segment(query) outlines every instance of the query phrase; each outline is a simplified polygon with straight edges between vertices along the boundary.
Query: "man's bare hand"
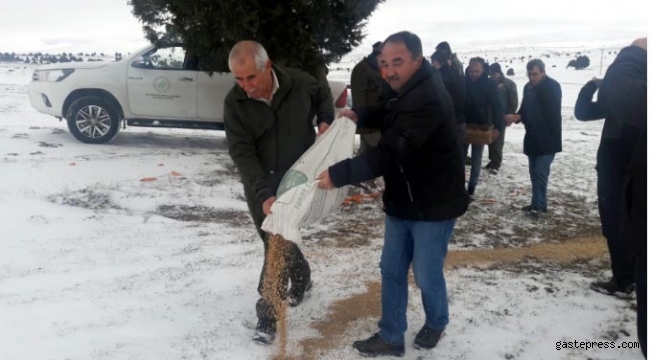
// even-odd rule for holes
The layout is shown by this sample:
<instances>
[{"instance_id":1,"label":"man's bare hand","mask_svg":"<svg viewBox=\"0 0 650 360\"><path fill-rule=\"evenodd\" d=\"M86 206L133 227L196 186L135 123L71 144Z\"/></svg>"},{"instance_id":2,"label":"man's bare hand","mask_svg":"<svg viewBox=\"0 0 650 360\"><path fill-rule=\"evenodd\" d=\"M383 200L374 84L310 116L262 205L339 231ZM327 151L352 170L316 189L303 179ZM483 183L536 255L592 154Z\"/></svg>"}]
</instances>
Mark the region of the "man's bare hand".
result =
<instances>
[{"instance_id":1,"label":"man's bare hand","mask_svg":"<svg viewBox=\"0 0 650 360\"><path fill-rule=\"evenodd\" d=\"M499 135L500 134L498 130L494 129L492 132L492 141L496 141L494 140L498 139Z\"/></svg>"},{"instance_id":2,"label":"man's bare hand","mask_svg":"<svg viewBox=\"0 0 650 360\"><path fill-rule=\"evenodd\" d=\"M335 189L336 188L331 179L329 174L329 170L325 170L315 179L319 181L318 186L320 189L327 190Z\"/></svg>"},{"instance_id":3,"label":"man's bare hand","mask_svg":"<svg viewBox=\"0 0 650 360\"><path fill-rule=\"evenodd\" d=\"M277 197L273 196L264 201L263 205L263 211L265 215L268 215L272 213L271 211L271 207L275 201Z\"/></svg>"},{"instance_id":4,"label":"man's bare hand","mask_svg":"<svg viewBox=\"0 0 650 360\"><path fill-rule=\"evenodd\" d=\"M318 127L317 137L323 134L328 130L330 126L328 123L322 122L321 122Z\"/></svg>"},{"instance_id":5,"label":"man's bare hand","mask_svg":"<svg viewBox=\"0 0 650 360\"><path fill-rule=\"evenodd\" d=\"M353 121L353 122L357 123L358 119L358 115L353 110L349 109L343 109L345 110L341 110L337 115L337 117L346 117Z\"/></svg>"},{"instance_id":6,"label":"man's bare hand","mask_svg":"<svg viewBox=\"0 0 650 360\"><path fill-rule=\"evenodd\" d=\"M640 47L641 48L647 51L647 37L643 37L645 38L639 38L633 41L631 45Z\"/></svg>"},{"instance_id":7,"label":"man's bare hand","mask_svg":"<svg viewBox=\"0 0 650 360\"><path fill-rule=\"evenodd\" d=\"M509 126L513 123L519 122L521 120L521 116L517 114L506 114L505 117L506 125Z\"/></svg>"}]
</instances>

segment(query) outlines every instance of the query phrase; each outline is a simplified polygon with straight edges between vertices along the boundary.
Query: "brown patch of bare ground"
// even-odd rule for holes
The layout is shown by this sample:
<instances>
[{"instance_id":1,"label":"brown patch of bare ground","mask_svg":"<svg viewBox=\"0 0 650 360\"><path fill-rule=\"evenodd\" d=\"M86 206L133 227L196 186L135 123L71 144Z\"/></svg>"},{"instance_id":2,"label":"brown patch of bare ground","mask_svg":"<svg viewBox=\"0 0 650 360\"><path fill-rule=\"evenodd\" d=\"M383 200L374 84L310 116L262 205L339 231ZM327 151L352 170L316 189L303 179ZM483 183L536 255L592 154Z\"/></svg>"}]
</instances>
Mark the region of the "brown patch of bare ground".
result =
<instances>
[{"instance_id":1,"label":"brown patch of bare ground","mask_svg":"<svg viewBox=\"0 0 650 360\"><path fill-rule=\"evenodd\" d=\"M504 264L519 262L528 259L534 259L541 261L565 264L603 257L608 253L604 238L597 236L572 239L557 243L539 243L519 248L504 248L483 250L449 251L445 265L446 269L462 267L485 267L500 263ZM330 349L337 347L341 340L341 336L346 333L347 328L357 320L369 317L379 317L381 308L380 299L381 283L377 281L367 283L367 292L334 302L329 308L329 314L325 319L313 323L312 327L320 332L320 337L303 339L299 344L304 348L300 359L316 359Z\"/></svg>"}]
</instances>

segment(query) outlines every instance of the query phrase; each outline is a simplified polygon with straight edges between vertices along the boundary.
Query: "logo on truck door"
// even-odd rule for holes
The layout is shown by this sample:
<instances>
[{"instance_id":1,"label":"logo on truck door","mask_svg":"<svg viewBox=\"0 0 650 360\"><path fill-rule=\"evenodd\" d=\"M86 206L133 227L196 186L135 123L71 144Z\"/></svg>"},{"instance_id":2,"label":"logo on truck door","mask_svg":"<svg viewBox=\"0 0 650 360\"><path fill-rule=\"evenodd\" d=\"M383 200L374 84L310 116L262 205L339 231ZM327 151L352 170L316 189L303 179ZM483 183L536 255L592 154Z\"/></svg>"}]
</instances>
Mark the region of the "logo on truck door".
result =
<instances>
[{"instance_id":1,"label":"logo on truck door","mask_svg":"<svg viewBox=\"0 0 650 360\"><path fill-rule=\"evenodd\" d=\"M155 79L153 83L153 87L160 93L163 93L169 90L170 86L169 80L164 77L160 76Z\"/></svg>"}]
</instances>

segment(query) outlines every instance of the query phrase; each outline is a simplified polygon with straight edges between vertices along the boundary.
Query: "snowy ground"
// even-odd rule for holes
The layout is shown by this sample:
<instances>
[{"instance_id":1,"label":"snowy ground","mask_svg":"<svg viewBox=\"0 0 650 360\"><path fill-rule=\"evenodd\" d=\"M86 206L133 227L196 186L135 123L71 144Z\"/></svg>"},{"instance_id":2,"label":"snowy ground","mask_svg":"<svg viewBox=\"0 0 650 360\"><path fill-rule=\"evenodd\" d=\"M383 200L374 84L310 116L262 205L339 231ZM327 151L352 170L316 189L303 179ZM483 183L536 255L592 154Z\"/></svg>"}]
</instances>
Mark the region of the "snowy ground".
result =
<instances>
[{"instance_id":1,"label":"snowy ground","mask_svg":"<svg viewBox=\"0 0 650 360\"><path fill-rule=\"evenodd\" d=\"M25 94L32 70L28 65L0 64L0 287L0 359L31 359L267 359L274 355L276 348L256 346L249 340L256 320L254 310L257 282L263 258L262 247L248 217L242 189L221 132L128 128L109 145L93 146L80 143L70 135L64 123L33 111ZM601 251L598 256L562 262L540 256L483 265L469 261L447 270L451 318L445 337L434 351L415 351L410 344L424 320L418 290L411 289L406 359L642 359L640 350L617 348L625 342L636 340L634 301L616 299L589 291L589 282L608 274L606 258ZM598 235L595 160L602 122L580 123L572 118L572 107L581 84L599 73L598 65L580 72L564 68L570 57L557 55L557 68L553 68L549 57L547 73L561 82L564 93L564 150L553 163L549 191L551 214L540 220L527 219L517 209L530 199L526 157L522 153L523 128L515 125L507 130L503 170L496 176L483 173L477 192L479 199L458 222L449 255L527 247L536 244L569 244L575 239ZM375 329L378 314L354 307L364 298L376 302L383 220L380 201L342 207L341 212L305 231L303 250L311 262L315 286L309 300L289 312L289 353L296 358L359 359L350 346L352 341L370 335ZM556 349L557 341L614 341L615 349ZM513 62L520 94L525 82L524 62ZM518 53L490 50L503 59L530 54L520 49ZM328 322L347 310L345 326ZM328 325L338 330L318 335ZM332 77L346 78L346 72L333 72Z\"/></svg>"}]
</instances>

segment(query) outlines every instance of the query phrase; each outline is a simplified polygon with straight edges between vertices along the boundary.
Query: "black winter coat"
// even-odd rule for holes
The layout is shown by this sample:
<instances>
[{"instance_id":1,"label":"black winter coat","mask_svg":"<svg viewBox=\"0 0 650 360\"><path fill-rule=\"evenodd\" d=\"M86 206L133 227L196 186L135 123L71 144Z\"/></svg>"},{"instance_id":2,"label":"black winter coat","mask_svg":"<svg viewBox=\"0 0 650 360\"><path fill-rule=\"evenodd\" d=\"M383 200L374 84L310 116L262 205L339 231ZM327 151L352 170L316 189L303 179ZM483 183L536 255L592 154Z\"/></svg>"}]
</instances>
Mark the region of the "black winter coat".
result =
<instances>
[{"instance_id":1,"label":"black winter coat","mask_svg":"<svg viewBox=\"0 0 650 360\"><path fill-rule=\"evenodd\" d=\"M450 66L445 64L438 70L442 78L445 87L452 99L456 124L460 125L465 123L466 99L466 91L465 78Z\"/></svg>"},{"instance_id":2,"label":"black winter coat","mask_svg":"<svg viewBox=\"0 0 650 360\"><path fill-rule=\"evenodd\" d=\"M578 95L574 110L575 118L581 121L586 121L599 120L605 117L604 111L598 102L592 101L594 95L598 89L598 86L594 80L589 80L581 89Z\"/></svg>"},{"instance_id":3,"label":"black winter coat","mask_svg":"<svg viewBox=\"0 0 650 360\"><path fill-rule=\"evenodd\" d=\"M627 172L618 176L624 176L624 183L622 191L622 208L621 219L622 239L626 247L637 256L647 257L647 51L635 46L630 46L621 50L619 54L607 71L600 88L598 96L598 101L605 113L606 118L601 145L606 140L617 145L620 150L618 161Z\"/></svg>"},{"instance_id":4,"label":"black winter coat","mask_svg":"<svg viewBox=\"0 0 650 360\"><path fill-rule=\"evenodd\" d=\"M518 112L525 126L526 132L524 139L524 153L529 156L538 156L554 154L562 151L562 127L561 104L562 92L559 83L555 80L545 75L544 78L536 85L526 84L524 88L523 98L521 106Z\"/></svg>"},{"instance_id":5,"label":"black winter coat","mask_svg":"<svg viewBox=\"0 0 650 360\"><path fill-rule=\"evenodd\" d=\"M467 124L489 125L493 125L495 129L502 131L505 126L504 111L499 92L496 83L488 78L486 70L478 80L474 81L467 75L465 79L467 91L466 120Z\"/></svg>"},{"instance_id":6,"label":"black winter coat","mask_svg":"<svg viewBox=\"0 0 650 360\"><path fill-rule=\"evenodd\" d=\"M622 239L627 249L635 255L647 258L647 162L647 129L644 129L640 135L631 159L625 178L622 193L623 196L621 218Z\"/></svg>"},{"instance_id":7,"label":"black winter coat","mask_svg":"<svg viewBox=\"0 0 650 360\"><path fill-rule=\"evenodd\" d=\"M407 220L428 221L441 221L459 217L467 210L469 198L464 186L464 168L456 132L451 98L445 88L440 74L424 59L422 65L397 94L386 103L374 108L356 109L360 126L380 127L382 135L379 144L358 157L340 162L329 168L330 177L337 187L369 180L383 175L386 186L383 196L384 210L388 215Z\"/></svg>"}]
</instances>

